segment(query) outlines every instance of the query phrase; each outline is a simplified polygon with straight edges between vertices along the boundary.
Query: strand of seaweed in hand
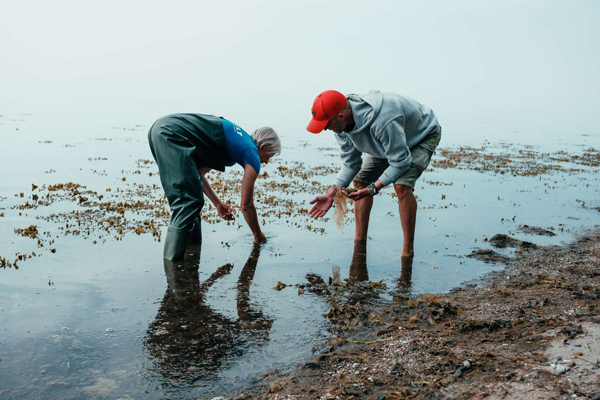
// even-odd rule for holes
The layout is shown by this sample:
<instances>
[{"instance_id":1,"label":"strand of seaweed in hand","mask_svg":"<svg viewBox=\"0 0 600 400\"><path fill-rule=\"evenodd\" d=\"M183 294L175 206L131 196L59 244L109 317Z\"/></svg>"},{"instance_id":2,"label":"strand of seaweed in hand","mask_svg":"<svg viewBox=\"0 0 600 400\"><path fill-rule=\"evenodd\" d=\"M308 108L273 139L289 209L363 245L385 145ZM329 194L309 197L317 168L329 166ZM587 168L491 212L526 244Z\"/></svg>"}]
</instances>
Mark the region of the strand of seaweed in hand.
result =
<instances>
[{"instance_id":1,"label":"strand of seaweed in hand","mask_svg":"<svg viewBox=\"0 0 600 400\"><path fill-rule=\"evenodd\" d=\"M347 203L348 199L344 193L344 192L349 193L357 192L359 190L363 189L363 187L355 188L346 188L342 189L338 185L336 194L334 198L335 209L333 214L333 218L336 224L338 232L342 232L343 228L343 222L348 212L348 207Z\"/></svg>"},{"instance_id":2,"label":"strand of seaweed in hand","mask_svg":"<svg viewBox=\"0 0 600 400\"><path fill-rule=\"evenodd\" d=\"M346 216L348 212L347 198L342 191L342 190L338 185L336 194L334 198L335 209L333 215L333 219L336 224L338 232L342 232L343 228L343 223Z\"/></svg>"}]
</instances>

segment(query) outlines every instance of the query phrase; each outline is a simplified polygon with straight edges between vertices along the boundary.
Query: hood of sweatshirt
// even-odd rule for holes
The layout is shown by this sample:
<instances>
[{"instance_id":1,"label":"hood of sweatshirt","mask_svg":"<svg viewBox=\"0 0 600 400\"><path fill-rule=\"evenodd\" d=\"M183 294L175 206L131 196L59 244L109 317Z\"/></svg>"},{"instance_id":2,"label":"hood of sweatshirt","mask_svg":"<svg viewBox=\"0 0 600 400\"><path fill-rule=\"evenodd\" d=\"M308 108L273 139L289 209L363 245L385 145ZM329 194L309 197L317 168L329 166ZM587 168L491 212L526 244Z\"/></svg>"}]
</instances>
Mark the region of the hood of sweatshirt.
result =
<instances>
[{"instance_id":1,"label":"hood of sweatshirt","mask_svg":"<svg viewBox=\"0 0 600 400\"><path fill-rule=\"evenodd\" d=\"M383 101L383 95L381 91L370 91L361 96L356 94L351 94L347 96L349 102L351 107L355 126L353 130L347 133L352 134L358 133L370 127L371 124L379 114Z\"/></svg>"}]
</instances>

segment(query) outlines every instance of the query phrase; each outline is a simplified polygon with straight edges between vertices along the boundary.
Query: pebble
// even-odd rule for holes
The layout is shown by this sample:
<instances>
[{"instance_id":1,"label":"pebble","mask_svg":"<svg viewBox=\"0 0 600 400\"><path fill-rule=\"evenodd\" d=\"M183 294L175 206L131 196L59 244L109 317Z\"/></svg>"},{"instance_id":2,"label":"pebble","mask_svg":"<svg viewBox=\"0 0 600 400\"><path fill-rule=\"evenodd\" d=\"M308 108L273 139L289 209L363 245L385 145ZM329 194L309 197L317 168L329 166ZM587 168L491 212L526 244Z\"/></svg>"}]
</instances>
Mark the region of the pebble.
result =
<instances>
[{"instance_id":1,"label":"pebble","mask_svg":"<svg viewBox=\"0 0 600 400\"><path fill-rule=\"evenodd\" d=\"M548 366L548 371L554 375L558 376L559 375L563 374L571 369L571 368L564 365L552 364L551 363L549 368Z\"/></svg>"}]
</instances>

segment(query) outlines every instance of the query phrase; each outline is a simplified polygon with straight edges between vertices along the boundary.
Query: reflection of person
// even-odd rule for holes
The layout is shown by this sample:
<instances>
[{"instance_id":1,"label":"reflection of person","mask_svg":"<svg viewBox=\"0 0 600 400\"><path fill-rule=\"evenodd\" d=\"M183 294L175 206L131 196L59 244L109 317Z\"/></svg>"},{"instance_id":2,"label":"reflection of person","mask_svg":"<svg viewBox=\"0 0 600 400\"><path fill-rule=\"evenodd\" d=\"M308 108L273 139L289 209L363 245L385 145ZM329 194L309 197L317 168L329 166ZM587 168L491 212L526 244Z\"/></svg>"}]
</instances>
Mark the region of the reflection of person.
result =
<instances>
[{"instance_id":1,"label":"reflection of person","mask_svg":"<svg viewBox=\"0 0 600 400\"><path fill-rule=\"evenodd\" d=\"M267 341L273 321L265 317L260 310L254 309L249 298L250 285L256 269L260 252L260 245L255 244L251 254L239 277L237 298L238 320L233 320L211 309L205 302L206 295L211 286L219 279L229 274L233 268L233 264L226 264L219 268L204 282L199 281L200 244L192 244L187 248L185 260L177 263L164 259L164 265L168 287L154 322L149 325L145 342L146 347L154 359L154 363L160 373L172 379L179 379L192 367L196 368L199 374L207 372L217 372L227 356L243 353L244 345L248 346ZM187 375L185 379L193 378Z\"/></svg>"},{"instance_id":2,"label":"reflection of person","mask_svg":"<svg viewBox=\"0 0 600 400\"><path fill-rule=\"evenodd\" d=\"M353 179L355 188L366 187L353 193L344 192L346 196L356 201L355 206L355 240L366 240L370 213L373 203L373 196L386 186L393 183L398 198L401 223L404 235L404 240L401 256L408 256L414 254L414 236L417 207L416 199L413 193L416 181L429 164L433 153L441 139L441 128L433 111L412 99L395 94L370 91L361 96L354 94L346 96L336 91L330 90L322 93L314 100L312 111L313 117L306 130L317 134L324 129L334 131L336 139L341 149L342 167L334 183L324 196L318 196L310 202L315 206L308 213L314 218L322 217L331 207L338 187L346 188ZM361 161L363 153L367 154Z\"/></svg>"},{"instance_id":3,"label":"reflection of person","mask_svg":"<svg viewBox=\"0 0 600 400\"><path fill-rule=\"evenodd\" d=\"M149 131L148 138L151 150L159 169L161 182L172 212L164 247L163 257L172 260L181 259L190 240L201 241L199 214L204 204L203 191L215 206L222 219L230 220L234 219L231 207L223 203L213 190L205 176L211 169L224 171L225 167L237 163L244 168L241 195L241 206L244 217L254 236L254 242L266 242L266 237L261 230L253 200L254 183L259 173L261 163L268 163L272 156L281 153L281 144L279 138L273 129L266 127L258 129L250 136L242 129L228 120L214 116L198 114L173 114L157 120Z\"/></svg>"},{"instance_id":4,"label":"reflection of person","mask_svg":"<svg viewBox=\"0 0 600 400\"><path fill-rule=\"evenodd\" d=\"M356 282L368 281L369 277L368 272L366 261L367 256L366 251L366 240L361 241L354 241L354 250L352 259L349 271L349 277L351 281Z\"/></svg>"},{"instance_id":5,"label":"reflection of person","mask_svg":"<svg viewBox=\"0 0 600 400\"><path fill-rule=\"evenodd\" d=\"M260 244L254 244L251 254L243 268L237 283L237 311L239 324L244 328L253 330L254 337L264 336L263 339L267 339L273 320L269 319L263 315L260 309L253 308L250 301L250 286L254 276L260 254L261 248Z\"/></svg>"}]
</instances>

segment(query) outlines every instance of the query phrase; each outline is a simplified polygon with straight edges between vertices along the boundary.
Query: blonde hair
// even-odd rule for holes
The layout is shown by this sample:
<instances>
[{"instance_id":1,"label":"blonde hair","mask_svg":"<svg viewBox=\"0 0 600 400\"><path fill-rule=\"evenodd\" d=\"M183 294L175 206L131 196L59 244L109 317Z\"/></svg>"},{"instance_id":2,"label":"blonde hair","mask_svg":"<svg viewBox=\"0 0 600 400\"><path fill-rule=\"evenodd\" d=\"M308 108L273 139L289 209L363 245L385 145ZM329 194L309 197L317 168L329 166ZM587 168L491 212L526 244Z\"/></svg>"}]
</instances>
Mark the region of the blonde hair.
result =
<instances>
[{"instance_id":1,"label":"blonde hair","mask_svg":"<svg viewBox=\"0 0 600 400\"><path fill-rule=\"evenodd\" d=\"M281 143L279 137L275 131L270 127L263 127L256 130L251 134L259 150L263 147L266 147L266 150L272 155L277 155L281 153Z\"/></svg>"}]
</instances>

